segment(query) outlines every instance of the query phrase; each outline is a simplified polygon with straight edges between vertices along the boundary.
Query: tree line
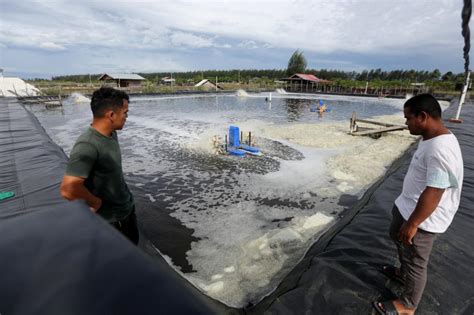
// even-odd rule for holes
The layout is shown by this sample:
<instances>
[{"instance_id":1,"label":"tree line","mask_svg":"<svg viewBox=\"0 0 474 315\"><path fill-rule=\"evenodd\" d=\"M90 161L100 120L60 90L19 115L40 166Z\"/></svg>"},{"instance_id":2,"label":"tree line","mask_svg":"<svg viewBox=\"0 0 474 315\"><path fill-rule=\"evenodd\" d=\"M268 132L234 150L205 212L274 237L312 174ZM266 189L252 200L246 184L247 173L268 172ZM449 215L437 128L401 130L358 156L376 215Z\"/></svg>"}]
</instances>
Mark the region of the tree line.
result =
<instances>
[{"instance_id":1,"label":"tree line","mask_svg":"<svg viewBox=\"0 0 474 315\"><path fill-rule=\"evenodd\" d=\"M463 82L464 77L464 73L454 73L450 71L443 74L437 69L432 71L416 70L398 70L384 71L380 69L365 70L360 72L354 71L347 71L324 69L306 69L301 73L314 74L319 78L334 81L342 80L361 81L376 81L425 82L429 81L433 82L437 81L446 82ZM159 83L162 77L172 77L176 80L176 84L187 83L196 83L203 79L209 79L214 82L217 76L218 82L250 82L258 80L267 80L271 81L280 80L288 77L287 73L287 69L271 69L263 70L251 69L239 70L214 70L179 72L173 72L137 73L151 82ZM97 81L101 74L87 74L85 75L74 75L56 76L51 79L54 81L69 81L85 83Z\"/></svg>"}]
</instances>

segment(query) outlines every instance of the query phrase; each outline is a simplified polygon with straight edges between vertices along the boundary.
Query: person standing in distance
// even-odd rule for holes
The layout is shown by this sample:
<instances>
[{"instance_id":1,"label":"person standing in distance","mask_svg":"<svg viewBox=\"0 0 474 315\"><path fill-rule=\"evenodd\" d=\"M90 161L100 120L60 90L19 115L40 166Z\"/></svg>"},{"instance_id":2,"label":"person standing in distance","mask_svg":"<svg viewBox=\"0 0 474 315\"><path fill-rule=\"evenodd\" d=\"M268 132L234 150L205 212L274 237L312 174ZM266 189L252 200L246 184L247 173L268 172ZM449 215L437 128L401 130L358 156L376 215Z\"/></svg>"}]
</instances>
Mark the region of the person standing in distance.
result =
<instances>
[{"instance_id":1,"label":"person standing in distance","mask_svg":"<svg viewBox=\"0 0 474 315\"><path fill-rule=\"evenodd\" d=\"M441 108L436 99L430 94L420 94L408 100L404 105L404 113L410 134L423 136L409 166L407 173L404 179L402 193L395 201L395 205L392 211L393 216L390 229L390 236L396 244L401 267L385 266L382 271L391 278L396 280L404 285L404 289L399 299L373 303L374 308L381 314L414 314L422 296L427 279L427 267L434 240L440 233L444 233L450 225L459 206L463 180L463 160L459 144L456 137L445 127L441 119Z\"/></svg>"},{"instance_id":2,"label":"person standing in distance","mask_svg":"<svg viewBox=\"0 0 474 315\"><path fill-rule=\"evenodd\" d=\"M133 243L138 244L139 235L138 231L133 197L125 181L122 169L121 153L116 131L123 128L128 116L129 97L125 92L107 87L103 87L93 92L91 100L91 108L93 115L92 124L78 138L71 152L70 157L60 189L62 197L70 201L80 199L87 203L92 212L97 213L115 227Z\"/></svg>"}]
</instances>

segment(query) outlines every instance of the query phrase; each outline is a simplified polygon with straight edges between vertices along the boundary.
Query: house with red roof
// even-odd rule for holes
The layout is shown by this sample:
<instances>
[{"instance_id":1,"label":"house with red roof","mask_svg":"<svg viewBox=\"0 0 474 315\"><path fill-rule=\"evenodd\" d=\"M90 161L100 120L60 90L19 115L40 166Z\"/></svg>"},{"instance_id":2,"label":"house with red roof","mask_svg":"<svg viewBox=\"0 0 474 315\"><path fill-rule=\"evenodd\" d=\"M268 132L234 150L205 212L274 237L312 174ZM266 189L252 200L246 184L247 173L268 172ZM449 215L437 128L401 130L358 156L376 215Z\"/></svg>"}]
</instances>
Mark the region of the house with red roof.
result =
<instances>
[{"instance_id":1,"label":"house with red roof","mask_svg":"<svg viewBox=\"0 0 474 315\"><path fill-rule=\"evenodd\" d=\"M331 85L331 81L321 79L312 74L305 74L297 73L283 80L287 82L286 87L286 91L297 92L318 92L325 91L330 83Z\"/></svg>"}]
</instances>

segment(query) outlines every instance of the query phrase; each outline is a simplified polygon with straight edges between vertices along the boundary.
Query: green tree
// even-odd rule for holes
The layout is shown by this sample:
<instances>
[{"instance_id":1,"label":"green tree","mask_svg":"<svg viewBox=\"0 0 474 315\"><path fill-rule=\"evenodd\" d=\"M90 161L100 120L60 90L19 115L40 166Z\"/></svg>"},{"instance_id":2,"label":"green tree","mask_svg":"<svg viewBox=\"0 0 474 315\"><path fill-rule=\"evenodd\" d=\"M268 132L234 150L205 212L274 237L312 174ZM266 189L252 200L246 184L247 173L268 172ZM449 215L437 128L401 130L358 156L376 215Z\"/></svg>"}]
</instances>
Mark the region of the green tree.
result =
<instances>
[{"instance_id":1,"label":"green tree","mask_svg":"<svg viewBox=\"0 0 474 315\"><path fill-rule=\"evenodd\" d=\"M443 75L441 79L443 80L441 81L453 81L455 77L456 76L452 73L454 72L449 71L447 72Z\"/></svg>"},{"instance_id":2,"label":"green tree","mask_svg":"<svg viewBox=\"0 0 474 315\"><path fill-rule=\"evenodd\" d=\"M303 53L298 50L296 50L291 57L288 62L288 66L286 72L288 76L290 76L296 73L304 73L306 68L307 64L305 57L304 58Z\"/></svg>"},{"instance_id":3,"label":"green tree","mask_svg":"<svg viewBox=\"0 0 474 315\"><path fill-rule=\"evenodd\" d=\"M440 70L438 69L436 69L431 72L429 78L430 76L429 80L430 79L433 81L439 81L439 80L441 76Z\"/></svg>"}]
</instances>

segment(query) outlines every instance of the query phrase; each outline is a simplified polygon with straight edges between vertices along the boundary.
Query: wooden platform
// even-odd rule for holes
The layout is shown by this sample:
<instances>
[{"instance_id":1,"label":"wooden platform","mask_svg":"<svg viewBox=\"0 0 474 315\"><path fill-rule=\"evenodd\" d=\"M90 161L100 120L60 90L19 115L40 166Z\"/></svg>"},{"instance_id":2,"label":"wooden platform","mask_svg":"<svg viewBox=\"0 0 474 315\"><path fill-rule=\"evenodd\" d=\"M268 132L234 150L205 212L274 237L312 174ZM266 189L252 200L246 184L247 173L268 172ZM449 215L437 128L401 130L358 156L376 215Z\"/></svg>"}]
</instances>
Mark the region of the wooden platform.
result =
<instances>
[{"instance_id":1,"label":"wooden platform","mask_svg":"<svg viewBox=\"0 0 474 315\"><path fill-rule=\"evenodd\" d=\"M47 108L55 107L59 107L62 106L62 99L60 95L56 96L33 96L17 97L18 100L24 104L32 105L37 104L41 104L46 105Z\"/></svg>"},{"instance_id":2,"label":"wooden platform","mask_svg":"<svg viewBox=\"0 0 474 315\"><path fill-rule=\"evenodd\" d=\"M357 119L354 111L350 120L350 129L349 133L354 136L368 136L374 138L379 138L383 134L388 132L408 129L407 126L402 125L398 125L375 121L362 119ZM386 128L376 128L360 127L356 123L362 123L372 125L382 126Z\"/></svg>"}]
</instances>

